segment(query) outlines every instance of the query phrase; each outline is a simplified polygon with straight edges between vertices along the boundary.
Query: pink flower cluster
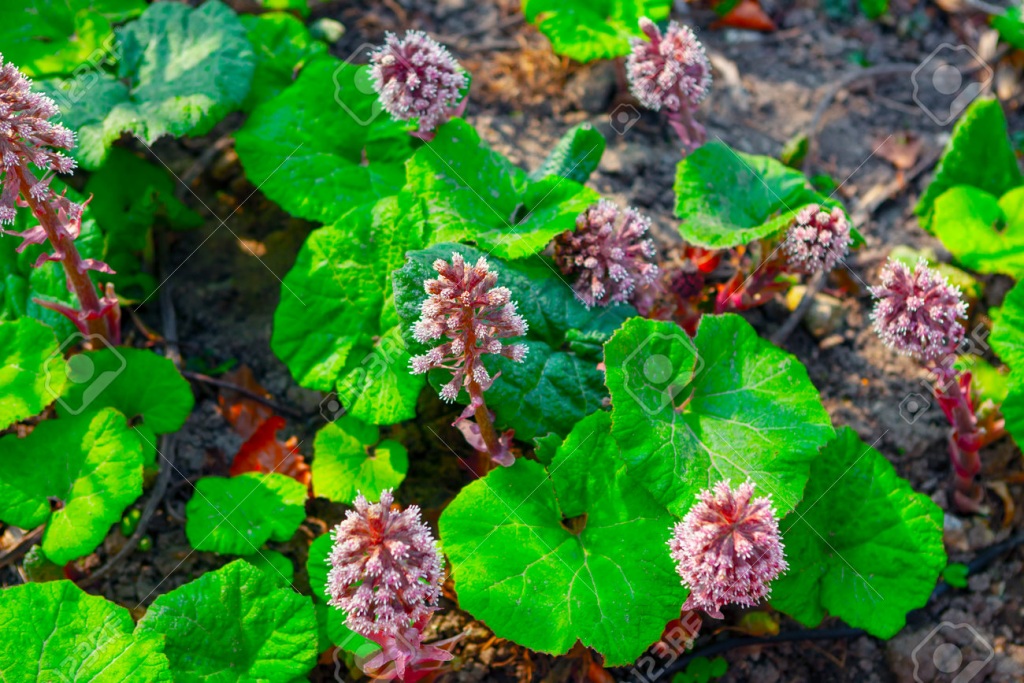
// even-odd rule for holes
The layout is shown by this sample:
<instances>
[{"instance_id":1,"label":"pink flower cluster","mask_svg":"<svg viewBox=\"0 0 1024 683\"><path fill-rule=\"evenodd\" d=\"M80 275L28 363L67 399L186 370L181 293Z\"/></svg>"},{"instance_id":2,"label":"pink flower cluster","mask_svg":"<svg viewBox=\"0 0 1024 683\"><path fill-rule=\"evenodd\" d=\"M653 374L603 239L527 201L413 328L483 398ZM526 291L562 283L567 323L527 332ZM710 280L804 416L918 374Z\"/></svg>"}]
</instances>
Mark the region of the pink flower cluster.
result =
<instances>
[{"instance_id":1,"label":"pink flower cluster","mask_svg":"<svg viewBox=\"0 0 1024 683\"><path fill-rule=\"evenodd\" d=\"M554 245L554 256L556 263L564 274L577 276L573 289L587 307L628 302L637 290L654 282L658 272L657 266L648 261L656 254L653 242L644 238L651 221L630 206L622 212L613 202L602 200L590 207L576 219L576 231L567 231L555 238Z\"/></svg>"},{"instance_id":2,"label":"pink flower cluster","mask_svg":"<svg viewBox=\"0 0 1024 683\"><path fill-rule=\"evenodd\" d=\"M683 583L689 587L690 595L682 609L702 609L714 618L722 618L721 607L726 604L754 605L770 593L770 582L789 567L785 560L775 512L768 497L753 498L754 485L748 481L734 491L727 482L719 482L713 489L700 492L698 501L675 527L669 545Z\"/></svg>"},{"instance_id":3,"label":"pink flower cluster","mask_svg":"<svg viewBox=\"0 0 1024 683\"><path fill-rule=\"evenodd\" d=\"M627 73L632 93L643 106L656 111L664 108L675 113L685 108L693 109L707 96L712 82L711 68L702 45L689 27L671 21L664 36L651 19L641 18L639 27L649 40L633 39L631 53L627 59Z\"/></svg>"},{"instance_id":4,"label":"pink flower cluster","mask_svg":"<svg viewBox=\"0 0 1024 683\"><path fill-rule=\"evenodd\" d=\"M912 269L902 262L890 259L882 269L880 285L869 289L877 300L872 314L875 330L884 343L899 352L926 361L938 361L952 354L963 339L965 330L959 321L967 316L967 304L962 300L960 290L937 272L929 267L924 259L920 259Z\"/></svg>"},{"instance_id":5,"label":"pink flower cluster","mask_svg":"<svg viewBox=\"0 0 1024 683\"><path fill-rule=\"evenodd\" d=\"M347 627L365 636L376 634L395 636L422 622L421 628L436 609L443 577L441 555L429 528L421 521L419 507L411 506L401 512L392 510L393 496L390 490L384 490L378 503L370 504L362 494L357 496L353 508L332 532L333 548L329 557L330 568L326 589L331 597L329 604L345 611Z\"/></svg>"},{"instance_id":6,"label":"pink flower cluster","mask_svg":"<svg viewBox=\"0 0 1024 683\"><path fill-rule=\"evenodd\" d=\"M424 283L428 297L421 306L421 318L414 324L413 335L419 343L426 343L446 337L446 341L426 353L412 358L410 364L413 373L422 374L433 368L442 368L453 372L452 380L441 389L440 396L444 401L454 401L462 389L474 384L482 390L489 388L493 380L481 361L483 354L498 354L521 363L529 348L524 344L502 344L501 339L522 336L527 331L527 323L517 312L517 304L511 300L509 288L496 286L497 274L490 271L486 259L480 258L475 265L468 266L460 254L453 252L451 264L439 258L432 266L439 276Z\"/></svg>"},{"instance_id":7,"label":"pink flower cluster","mask_svg":"<svg viewBox=\"0 0 1024 683\"><path fill-rule=\"evenodd\" d=\"M788 231L784 245L790 267L799 272L810 274L817 272L830 272L847 252L852 242L850 226L842 209L837 206L828 211L816 204L812 204L799 211Z\"/></svg>"},{"instance_id":8,"label":"pink flower cluster","mask_svg":"<svg viewBox=\"0 0 1024 683\"><path fill-rule=\"evenodd\" d=\"M420 31L408 31L401 40L392 32L386 34L385 43L371 53L371 79L384 109L395 119L406 120L418 118L419 131L429 132L459 113L458 106L462 90L467 86L467 79L459 65L446 48Z\"/></svg>"}]
</instances>

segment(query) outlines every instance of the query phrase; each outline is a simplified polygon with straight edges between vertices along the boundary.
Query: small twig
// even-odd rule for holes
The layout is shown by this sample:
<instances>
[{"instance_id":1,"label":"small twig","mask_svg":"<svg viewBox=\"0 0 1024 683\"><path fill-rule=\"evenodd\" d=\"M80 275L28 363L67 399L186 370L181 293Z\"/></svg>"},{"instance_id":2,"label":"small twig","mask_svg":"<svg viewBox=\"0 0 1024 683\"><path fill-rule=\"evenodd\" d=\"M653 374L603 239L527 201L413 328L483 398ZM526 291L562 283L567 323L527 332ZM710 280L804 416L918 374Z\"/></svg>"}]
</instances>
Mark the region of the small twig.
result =
<instances>
[{"instance_id":1,"label":"small twig","mask_svg":"<svg viewBox=\"0 0 1024 683\"><path fill-rule=\"evenodd\" d=\"M10 548L0 554L0 568L16 562L30 550L34 543L40 539L46 526L42 525L25 534Z\"/></svg>"},{"instance_id":2,"label":"small twig","mask_svg":"<svg viewBox=\"0 0 1024 683\"><path fill-rule=\"evenodd\" d=\"M297 410L283 405L256 392L241 386L200 373L182 370L181 375L188 379L220 388L236 392L248 398L268 406L277 412L298 420L302 420L306 417Z\"/></svg>"},{"instance_id":3,"label":"small twig","mask_svg":"<svg viewBox=\"0 0 1024 683\"><path fill-rule=\"evenodd\" d=\"M783 324L772 336L770 341L777 346L781 347L803 319L813 302L815 296L821 291L826 281L826 275L818 271L807 286L805 292L800 302Z\"/></svg>"}]
</instances>

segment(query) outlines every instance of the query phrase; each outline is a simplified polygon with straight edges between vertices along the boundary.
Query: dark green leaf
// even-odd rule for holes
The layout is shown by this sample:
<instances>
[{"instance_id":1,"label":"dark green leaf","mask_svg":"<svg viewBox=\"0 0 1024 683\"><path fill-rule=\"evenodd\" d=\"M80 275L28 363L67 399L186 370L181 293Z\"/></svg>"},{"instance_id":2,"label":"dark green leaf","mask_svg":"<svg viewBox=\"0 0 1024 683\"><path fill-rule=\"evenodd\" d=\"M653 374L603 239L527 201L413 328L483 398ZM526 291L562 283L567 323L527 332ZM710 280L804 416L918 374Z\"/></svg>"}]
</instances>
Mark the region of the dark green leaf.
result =
<instances>
[{"instance_id":1,"label":"dark green leaf","mask_svg":"<svg viewBox=\"0 0 1024 683\"><path fill-rule=\"evenodd\" d=\"M256 66L251 90L245 104L245 109L252 110L255 106L273 98L295 81L296 75L313 58L326 52L328 48L323 42L313 39L302 22L290 14L282 12L272 12L261 15L245 15L241 19L248 32L248 37L256 56Z\"/></svg>"}]
</instances>

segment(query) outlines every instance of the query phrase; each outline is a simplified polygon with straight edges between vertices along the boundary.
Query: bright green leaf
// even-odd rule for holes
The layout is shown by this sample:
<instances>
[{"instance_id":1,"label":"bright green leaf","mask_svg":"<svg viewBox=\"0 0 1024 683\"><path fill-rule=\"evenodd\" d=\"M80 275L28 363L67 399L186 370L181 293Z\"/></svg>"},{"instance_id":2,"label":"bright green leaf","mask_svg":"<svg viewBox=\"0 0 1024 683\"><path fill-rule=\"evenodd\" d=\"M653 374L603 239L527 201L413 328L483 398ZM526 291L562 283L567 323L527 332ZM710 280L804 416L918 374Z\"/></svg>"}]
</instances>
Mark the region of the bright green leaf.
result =
<instances>
[{"instance_id":1,"label":"bright green leaf","mask_svg":"<svg viewBox=\"0 0 1024 683\"><path fill-rule=\"evenodd\" d=\"M404 264L406 251L423 247L426 240L421 208L405 194L354 209L335 223L311 233L284 280L280 303L276 311L271 345L276 355L286 364L299 385L323 391L336 390L340 402L355 418L375 424L391 424L414 417L416 400L424 384L423 378L408 373L409 356L402 339L391 293L390 271Z\"/></svg>"},{"instance_id":2,"label":"bright green leaf","mask_svg":"<svg viewBox=\"0 0 1024 683\"><path fill-rule=\"evenodd\" d=\"M290 539L305 518L306 486L283 474L250 472L233 477L204 477L197 482L194 494L186 506L186 534L192 547L198 550L226 554L249 555L259 552L260 546L271 540L284 542Z\"/></svg>"},{"instance_id":3,"label":"bright green leaf","mask_svg":"<svg viewBox=\"0 0 1024 683\"><path fill-rule=\"evenodd\" d=\"M623 450L623 456L635 477L676 514L686 513L699 492L720 481L730 481L734 486L750 479L762 494L771 494L778 511L788 512L800 501L810 466L820 447L833 436L830 419L803 365L796 358L757 336L755 330L741 317L731 314L703 316L693 341L676 324L632 318L605 345L607 380L612 399L613 433Z\"/></svg>"},{"instance_id":4,"label":"bright green leaf","mask_svg":"<svg viewBox=\"0 0 1024 683\"><path fill-rule=\"evenodd\" d=\"M659 638L667 622L677 617L686 596L665 546L674 520L626 471L609 431L609 414L600 411L579 422L558 451L547 473L541 464L520 458L512 467L498 469L465 487L440 517L441 541L452 563L460 607L488 624L497 635L534 650L555 654L567 653L577 640L603 654L606 666L631 663Z\"/></svg>"},{"instance_id":5,"label":"bright green leaf","mask_svg":"<svg viewBox=\"0 0 1024 683\"><path fill-rule=\"evenodd\" d=\"M1024 8L1017 6L1006 7L1006 14L990 16L990 23L999 33L1000 37L1006 42L1019 50L1024 50Z\"/></svg>"},{"instance_id":6,"label":"bright green leaf","mask_svg":"<svg viewBox=\"0 0 1024 683\"><path fill-rule=\"evenodd\" d=\"M1014 370L1024 370L1024 279L1015 285L1006 296L1001 307L999 316L993 327L991 338L991 344L1002 361Z\"/></svg>"},{"instance_id":7,"label":"bright green leaf","mask_svg":"<svg viewBox=\"0 0 1024 683\"><path fill-rule=\"evenodd\" d=\"M943 511L923 494L915 493L880 452L863 443L851 428L840 429L836 437L813 463L805 495L795 513L781 522L789 570L773 583L771 605L809 626L817 626L827 613L883 639L892 637L905 625L907 613L926 604L946 563L942 532Z\"/></svg>"},{"instance_id":8,"label":"bright green leaf","mask_svg":"<svg viewBox=\"0 0 1024 683\"><path fill-rule=\"evenodd\" d=\"M637 22L642 17L648 17L657 22L667 18L671 7L671 0L523 0L522 9L527 21L533 23L550 39L554 53L582 62L626 56L630 51L630 39L643 36Z\"/></svg>"},{"instance_id":9,"label":"bright green leaf","mask_svg":"<svg viewBox=\"0 0 1024 683\"><path fill-rule=\"evenodd\" d=\"M87 410L93 412L105 407L115 407L132 422L139 418L156 434L171 433L181 428L191 411L194 400L189 384L178 372L172 361L149 350L123 347L84 352L71 357L68 362L68 382L57 406L59 415L75 415Z\"/></svg>"},{"instance_id":10,"label":"bright green leaf","mask_svg":"<svg viewBox=\"0 0 1024 683\"><path fill-rule=\"evenodd\" d=\"M218 0L208 0L196 10L178 2L156 2L118 34L121 56L117 77L103 72L94 73L97 81L84 84L78 80L56 80L40 83L40 88L55 99L63 117L63 123L78 133L78 145L74 154L84 168L96 169L103 163L113 142L126 131L151 144L164 135L180 136L205 134L228 113L240 107L248 93L254 68L255 58L244 28L235 13Z\"/></svg>"},{"instance_id":11,"label":"bright green leaf","mask_svg":"<svg viewBox=\"0 0 1024 683\"><path fill-rule=\"evenodd\" d=\"M257 107L236 136L236 148L249 180L268 197L294 216L326 223L335 221L353 207L395 194L405 182L405 161L412 153L412 140L405 125L395 121L382 111L368 79L368 69L329 58L320 58L307 65L296 80L276 97Z\"/></svg>"},{"instance_id":12,"label":"bright green leaf","mask_svg":"<svg viewBox=\"0 0 1024 683\"><path fill-rule=\"evenodd\" d=\"M157 598L139 623L137 633L162 633L166 639L165 651L170 662L176 683L246 683L252 681L292 681L304 676L315 664L317 655L316 616L310 599L284 587L263 571L242 560L238 560Z\"/></svg>"},{"instance_id":13,"label":"bright green leaf","mask_svg":"<svg viewBox=\"0 0 1024 683\"><path fill-rule=\"evenodd\" d=\"M940 160L934 177L922 195L915 210L924 229L932 231L932 215L935 201L949 189L958 185L970 186L998 197L1024 183L1007 131L1006 119L999 102L995 99L983 98L974 101L963 113L954 127L952 136Z\"/></svg>"},{"instance_id":14,"label":"bright green leaf","mask_svg":"<svg viewBox=\"0 0 1024 683\"><path fill-rule=\"evenodd\" d=\"M27 529L46 523L42 546L47 556L61 565L90 553L102 542L112 524L118 523L124 510L142 494L142 454L138 439L128 428L123 415L111 408L97 412L42 422L24 439L11 435L0 438L0 521Z\"/></svg>"},{"instance_id":15,"label":"bright green leaf","mask_svg":"<svg viewBox=\"0 0 1024 683\"><path fill-rule=\"evenodd\" d=\"M262 570L281 585L289 587L294 578L295 568L290 558L279 552L271 550L262 550L257 553L243 557L246 561Z\"/></svg>"},{"instance_id":16,"label":"bright green leaf","mask_svg":"<svg viewBox=\"0 0 1024 683\"><path fill-rule=\"evenodd\" d=\"M783 230L803 206L814 203L829 205L835 204L808 187L803 174L770 157L746 154L736 151L719 141L711 141L679 162L674 188L676 195L676 216L682 219L679 229L683 239L692 244L713 248L728 248L775 235Z\"/></svg>"},{"instance_id":17,"label":"bright green leaf","mask_svg":"<svg viewBox=\"0 0 1024 683\"><path fill-rule=\"evenodd\" d=\"M636 311L627 306L586 309L544 256L508 263L492 257L487 260L500 286L507 287L529 327L526 336L519 340L528 346L529 351L522 364L503 357L485 356L484 363L493 377L501 373L486 394L487 406L495 413L499 429L514 428L519 440L528 441L536 436L554 432L564 436L584 416L600 408L607 395L603 374L597 367L601 359L601 345L622 322ZM425 296L422 282L437 275L430 265L438 258L450 261L453 250L459 252L467 262L474 263L486 253L464 245L441 244L409 254L407 264L393 274L396 302L406 343L412 353L423 353L428 347L412 339L411 328L420 315L420 307ZM451 373L443 369L430 372L430 381L437 390L451 379ZM458 401L468 405L468 396L463 392Z\"/></svg>"},{"instance_id":18,"label":"bright green leaf","mask_svg":"<svg viewBox=\"0 0 1024 683\"><path fill-rule=\"evenodd\" d=\"M505 157L489 148L470 125L459 118L442 126L431 143L420 148L408 162L408 189L425 202L428 222L435 241L474 241L477 246L498 257L514 259L526 257L541 251L552 238L564 231L574 229L577 216L599 199L597 193L571 180L551 176L535 181Z\"/></svg>"},{"instance_id":19,"label":"bright green leaf","mask_svg":"<svg viewBox=\"0 0 1024 683\"><path fill-rule=\"evenodd\" d=\"M59 396L67 379L67 368L52 329L29 317L10 322L0 322L0 430L7 429L10 425L38 414Z\"/></svg>"},{"instance_id":20,"label":"bright green leaf","mask_svg":"<svg viewBox=\"0 0 1024 683\"><path fill-rule=\"evenodd\" d=\"M583 185L598 166L606 146L605 137L589 123L582 123L570 129L559 141L540 167L528 176L532 182L550 176L563 177Z\"/></svg>"},{"instance_id":21,"label":"bright green leaf","mask_svg":"<svg viewBox=\"0 0 1024 683\"><path fill-rule=\"evenodd\" d=\"M949 563L943 570L941 574L943 580L951 586L958 588L965 588L969 585L967 580L969 572L969 567L961 563Z\"/></svg>"},{"instance_id":22,"label":"bright green leaf","mask_svg":"<svg viewBox=\"0 0 1024 683\"><path fill-rule=\"evenodd\" d=\"M931 229L962 265L982 273L1000 273L1019 278L1024 274L1024 187L1012 190L999 199L981 190L967 186L955 186L935 199Z\"/></svg>"},{"instance_id":23,"label":"bright green leaf","mask_svg":"<svg viewBox=\"0 0 1024 683\"><path fill-rule=\"evenodd\" d=\"M339 503L351 503L359 492L375 502L383 490L396 488L401 484L408 470L407 452L402 444L389 440L381 441L378 427L364 423L349 415L344 415L334 422L327 425L317 433L314 446L314 459L312 465L312 480L315 494Z\"/></svg>"},{"instance_id":24,"label":"bright green leaf","mask_svg":"<svg viewBox=\"0 0 1024 683\"><path fill-rule=\"evenodd\" d=\"M272 12L267 14L242 16L241 20L248 32L248 37L256 56L256 66L251 90L245 104L247 110L273 98L295 81L296 75L313 58L326 52L328 47L323 42L313 39L303 23L290 14L282 12Z\"/></svg>"},{"instance_id":25,"label":"bright green leaf","mask_svg":"<svg viewBox=\"0 0 1024 683\"><path fill-rule=\"evenodd\" d=\"M30 583L0 590L0 679L7 683L46 683L58 681L72 683L171 683L172 679L162 637L151 633L133 633L134 623L128 610L101 597L87 594L70 581L62 580L45 583Z\"/></svg>"}]
</instances>

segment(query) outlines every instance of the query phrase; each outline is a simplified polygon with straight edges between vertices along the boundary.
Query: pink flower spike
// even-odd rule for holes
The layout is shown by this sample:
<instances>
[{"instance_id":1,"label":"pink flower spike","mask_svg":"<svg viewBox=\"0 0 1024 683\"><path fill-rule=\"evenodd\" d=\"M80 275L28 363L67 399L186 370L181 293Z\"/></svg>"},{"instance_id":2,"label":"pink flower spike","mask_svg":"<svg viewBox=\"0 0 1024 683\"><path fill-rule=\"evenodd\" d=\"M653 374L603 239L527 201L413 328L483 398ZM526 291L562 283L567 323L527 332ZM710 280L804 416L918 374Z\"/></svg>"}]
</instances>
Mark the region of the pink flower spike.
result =
<instances>
[{"instance_id":1,"label":"pink flower spike","mask_svg":"<svg viewBox=\"0 0 1024 683\"><path fill-rule=\"evenodd\" d=\"M657 266L649 261L655 254L654 242L644 238L651 221L630 206L622 212L613 202L602 200L590 207L577 218L575 231L566 231L554 239L554 259L563 274L577 276L573 288L580 300L588 307L631 301L638 290L653 283L658 273Z\"/></svg>"},{"instance_id":2,"label":"pink flower spike","mask_svg":"<svg viewBox=\"0 0 1024 683\"><path fill-rule=\"evenodd\" d=\"M960 320L966 318L967 308L959 289L920 259L912 270L905 264L890 258L881 271L881 285L869 288L877 300L872 314L875 330L884 343L898 352L926 361L937 361L951 356L964 337L965 330Z\"/></svg>"},{"instance_id":3,"label":"pink flower spike","mask_svg":"<svg viewBox=\"0 0 1024 683\"><path fill-rule=\"evenodd\" d=\"M726 604L753 606L770 593L770 582L787 569L775 511L771 505L770 496L753 498L754 485L748 481L735 490L724 481L698 495L698 501L675 527L669 545L683 583L690 588L690 595L682 609L702 609L715 618L722 618L721 607Z\"/></svg>"},{"instance_id":4,"label":"pink flower spike","mask_svg":"<svg viewBox=\"0 0 1024 683\"><path fill-rule=\"evenodd\" d=\"M419 134L428 133L460 113L466 104L459 105L461 91L467 86L467 79L462 69L446 48L421 31L409 31L400 40L394 33L388 32L385 37L385 44L374 50L370 57L371 69L370 73L374 88L384 109L396 120L418 119Z\"/></svg>"},{"instance_id":5,"label":"pink flower spike","mask_svg":"<svg viewBox=\"0 0 1024 683\"><path fill-rule=\"evenodd\" d=\"M627 59L626 67L631 92L644 107L657 111L663 108L671 112L694 108L707 96L712 82L711 69L703 46L689 27L672 21L663 35L653 22L646 17L640 19L640 27L650 42L638 38L631 40L632 50Z\"/></svg>"},{"instance_id":6,"label":"pink flower spike","mask_svg":"<svg viewBox=\"0 0 1024 683\"><path fill-rule=\"evenodd\" d=\"M328 604L343 610L346 615L346 626L369 638L372 634L399 635L418 623L424 625L436 608L443 576L441 555L429 528L421 521L419 507L410 505L405 511L392 510L393 496L390 490L384 490L378 503L371 504L359 493L345 520L332 530L333 548L328 560L331 568L328 574L327 589L331 599Z\"/></svg>"},{"instance_id":7,"label":"pink flower spike","mask_svg":"<svg viewBox=\"0 0 1024 683\"><path fill-rule=\"evenodd\" d=\"M845 254L852 243L850 226L842 209L836 206L829 211L815 203L799 210L788 231L784 245L790 267L795 271L807 274L819 272L830 272Z\"/></svg>"}]
</instances>

